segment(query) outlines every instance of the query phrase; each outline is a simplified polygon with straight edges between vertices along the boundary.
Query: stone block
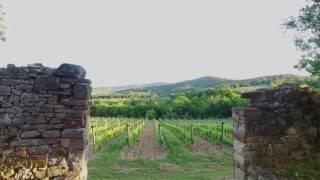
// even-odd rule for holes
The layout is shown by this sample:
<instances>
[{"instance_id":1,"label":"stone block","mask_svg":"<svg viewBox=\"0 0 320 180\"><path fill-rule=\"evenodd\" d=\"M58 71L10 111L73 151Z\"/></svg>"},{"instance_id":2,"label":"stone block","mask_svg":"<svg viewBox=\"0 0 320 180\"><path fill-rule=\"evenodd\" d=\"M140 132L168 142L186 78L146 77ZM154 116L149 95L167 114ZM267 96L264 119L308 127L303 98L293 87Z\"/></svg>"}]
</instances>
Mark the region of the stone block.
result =
<instances>
[{"instance_id":1,"label":"stone block","mask_svg":"<svg viewBox=\"0 0 320 180\"><path fill-rule=\"evenodd\" d=\"M54 77L51 75L41 75L43 76L38 76L35 82L34 87L36 89L40 91L55 91L59 89L60 88L60 84L59 79L60 78Z\"/></svg>"},{"instance_id":2,"label":"stone block","mask_svg":"<svg viewBox=\"0 0 320 180\"><path fill-rule=\"evenodd\" d=\"M50 131L45 131L41 133L42 137L47 138L59 138L60 136L60 131L58 130L48 130Z\"/></svg>"},{"instance_id":3,"label":"stone block","mask_svg":"<svg viewBox=\"0 0 320 180\"><path fill-rule=\"evenodd\" d=\"M78 79L74 82L77 83L83 83L92 84L92 81L89 79Z\"/></svg>"},{"instance_id":4,"label":"stone block","mask_svg":"<svg viewBox=\"0 0 320 180\"><path fill-rule=\"evenodd\" d=\"M86 122L82 120L68 120L64 121L64 123L65 127L70 128L85 128L86 126Z\"/></svg>"},{"instance_id":5,"label":"stone block","mask_svg":"<svg viewBox=\"0 0 320 180\"><path fill-rule=\"evenodd\" d=\"M91 98L91 95L92 89L90 85L85 83L77 83L79 84L75 84L73 88L73 97L74 99L83 100L87 100Z\"/></svg>"},{"instance_id":6,"label":"stone block","mask_svg":"<svg viewBox=\"0 0 320 180\"><path fill-rule=\"evenodd\" d=\"M39 146L30 146L27 148L27 152L32 155L47 154L51 152L51 148L47 145L41 145Z\"/></svg>"},{"instance_id":7,"label":"stone block","mask_svg":"<svg viewBox=\"0 0 320 180\"><path fill-rule=\"evenodd\" d=\"M10 65L7 65L6 73L6 77L11 78L19 78L24 79L28 78L28 73L26 69L27 68L21 67L17 67L13 64L8 64Z\"/></svg>"},{"instance_id":8,"label":"stone block","mask_svg":"<svg viewBox=\"0 0 320 180\"><path fill-rule=\"evenodd\" d=\"M72 106L73 111L74 110L78 110L76 111L80 110L80 112L87 112L87 111L89 108L89 106L80 106L74 105L76 106Z\"/></svg>"},{"instance_id":9,"label":"stone block","mask_svg":"<svg viewBox=\"0 0 320 180\"><path fill-rule=\"evenodd\" d=\"M69 84L60 84L60 88L65 89L71 88L71 85Z\"/></svg>"},{"instance_id":10,"label":"stone block","mask_svg":"<svg viewBox=\"0 0 320 180\"><path fill-rule=\"evenodd\" d=\"M37 95L32 93L24 93L21 95L21 99L20 101L25 104L28 103L36 103L38 100L39 99Z\"/></svg>"},{"instance_id":11,"label":"stone block","mask_svg":"<svg viewBox=\"0 0 320 180\"><path fill-rule=\"evenodd\" d=\"M15 151L15 155L16 157L25 158L28 156L26 149L26 147L17 147Z\"/></svg>"},{"instance_id":12,"label":"stone block","mask_svg":"<svg viewBox=\"0 0 320 180\"><path fill-rule=\"evenodd\" d=\"M1 115L0 113L0 125L10 125L12 123L12 119L10 118L8 114L3 114Z\"/></svg>"},{"instance_id":13,"label":"stone block","mask_svg":"<svg viewBox=\"0 0 320 180\"><path fill-rule=\"evenodd\" d=\"M293 127L289 127L288 129L287 127L286 134L290 136L291 135L297 135L297 129Z\"/></svg>"},{"instance_id":14,"label":"stone block","mask_svg":"<svg viewBox=\"0 0 320 180\"><path fill-rule=\"evenodd\" d=\"M54 108L50 107L41 107L40 109L40 113L53 113L54 112Z\"/></svg>"},{"instance_id":15,"label":"stone block","mask_svg":"<svg viewBox=\"0 0 320 180\"><path fill-rule=\"evenodd\" d=\"M33 87L32 85L22 84L20 84L14 88L18 89L16 90L27 91L31 91Z\"/></svg>"},{"instance_id":16,"label":"stone block","mask_svg":"<svg viewBox=\"0 0 320 180\"><path fill-rule=\"evenodd\" d=\"M6 96L10 95L11 89L9 87L5 86L0 86L0 96Z\"/></svg>"},{"instance_id":17,"label":"stone block","mask_svg":"<svg viewBox=\"0 0 320 180\"><path fill-rule=\"evenodd\" d=\"M37 146L41 144L41 140L39 139L21 139L23 140L14 141L10 143L10 146L16 147L17 146Z\"/></svg>"},{"instance_id":18,"label":"stone block","mask_svg":"<svg viewBox=\"0 0 320 180\"><path fill-rule=\"evenodd\" d=\"M63 99L62 102L66 105L76 105L83 106L87 106L91 103L90 102L89 100L85 100L71 99Z\"/></svg>"},{"instance_id":19,"label":"stone block","mask_svg":"<svg viewBox=\"0 0 320 180\"><path fill-rule=\"evenodd\" d=\"M14 79L0 79L0 85L9 86L14 86L18 85L18 81Z\"/></svg>"},{"instance_id":20,"label":"stone block","mask_svg":"<svg viewBox=\"0 0 320 180\"><path fill-rule=\"evenodd\" d=\"M244 108L232 108L232 110L233 118L237 121L242 122L257 121L259 118L261 114L261 111L260 111L255 108L252 108L246 107Z\"/></svg>"},{"instance_id":21,"label":"stone block","mask_svg":"<svg viewBox=\"0 0 320 180\"><path fill-rule=\"evenodd\" d=\"M66 118L64 119L69 120L82 120L84 115L84 113L67 113L66 116Z\"/></svg>"},{"instance_id":22,"label":"stone block","mask_svg":"<svg viewBox=\"0 0 320 180\"><path fill-rule=\"evenodd\" d=\"M42 132L52 129L56 129L56 128L54 124L39 124L35 125L36 128L37 129L41 132Z\"/></svg>"},{"instance_id":23,"label":"stone block","mask_svg":"<svg viewBox=\"0 0 320 180\"><path fill-rule=\"evenodd\" d=\"M236 139L234 139L233 142L234 142L233 145L235 152L236 152L241 155L243 155L245 152L245 143L241 142Z\"/></svg>"},{"instance_id":24,"label":"stone block","mask_svg":"<svg viewBox=\"0 0 320 180\"><path fill-rule=\"evenodd\" d=\"M65 118L66 117L66 113L55 113L55 117L58 118Z\"/></svg>"},{"instance_id":25,"label":"stone block","mask_svg":"<svg viewBox=\"0 0 320 180\"><path fill-rule=\"evenodd\" d=\"M60 139L56 138L52 138L48 139L42 139L41 144L46 145L58 144L62 141Z\"/></svg>"},{"instance_id":26,"label":"stone block","mask_svg":"<svg viewBox=\"0 0 320 180\"><path fill-rule=\"evenodd\" d=\"M22 132L21 137L21 138L25 139L30 138L34 138L40 136L40 132L36 130L31 130L33 131L26 131Z\"/></svg>"},{"instance_id":27,"label":"stone block","mask_svg":"<svg viewBox=\"0 0 320 180\"><path fill-rule=\"evenodd\" d=\"M57 113L66 113L70 110L68 109L62 109L58 108L60 109L54 109L54 112Z\"/></svg>"},{"instance_id":28,"label":"stone block","mask_svg":"<svg viewBox=\"0 0 320 180\"><path fill-rule=\"evenodd\" d=\"M55 71L55 75L63 77L67 77L80 79L84 79L86 74L86 72L83 67L76 65L72 64L68 64L66 63L61 65L60 65L58 69Z\"/></svg>"},{"instance_id":29,"label":"stone block","mask_svg":"<svg viewBox=\"0 0 320 180\"><path fill-rule=\"evenodd\" d=\"M76 138L80 139L84 138L86 134L86 130L82 128L80 130L80 128L78 129L66 129L62 131L62 138Z\"/></svg>"},{"instance_id":30,"label":"stone block","mask_svg":"<svg viewBox=\"0 0 320 180\"><path fill-rule=\"evenodd\" d=\"M12 125L20 126L26 123L27 123L27 119L22 117L16 117L12 119Z\"/></svg>"},{"instance_id":31,"label":"stone block","mask_svg":"<svg viewBox=\"0 0 320 180\"><path fill-rule=\"evenodd\" d=\"M86 146L88 142L86 140L82 139L75 139L69 138L71 139L61 139L61 146L64 147L69 148L80 149L84 149Z\"/></svg>"}]
</instances>

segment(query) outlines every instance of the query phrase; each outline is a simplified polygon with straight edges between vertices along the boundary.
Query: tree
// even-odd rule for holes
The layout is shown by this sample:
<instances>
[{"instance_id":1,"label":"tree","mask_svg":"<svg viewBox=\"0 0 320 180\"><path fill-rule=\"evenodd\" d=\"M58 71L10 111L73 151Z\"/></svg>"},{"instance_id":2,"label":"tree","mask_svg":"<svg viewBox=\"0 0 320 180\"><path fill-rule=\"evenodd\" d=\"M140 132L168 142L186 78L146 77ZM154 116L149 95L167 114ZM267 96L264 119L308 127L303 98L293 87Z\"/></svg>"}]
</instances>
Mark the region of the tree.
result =
<instances>
[{"instance_id":1,"label":"tree","mask_svg":"<svg viewBox=\"0 0 320 180\"><path fill-rule=\"evenodd\" d=\"M156 115L156 112L152 109L150 110L146 113L146 117L148 120L152 120L155 119Z\"/></svg>"},{"instance_id":2,"label":"tree","mask_svg":"<svg viewBox=\"0 0 320 180\"><path fill-rule=\"evenodd\" d=\"M300 60L299 64L294 67L305 70L314 76L320 77L320 0L308 0L307 5L301 9L298 16L289 18L284 24L286 28L295 32L295 41L294 39L295 44L303 53Z\"/></svg>"}]
</instances>

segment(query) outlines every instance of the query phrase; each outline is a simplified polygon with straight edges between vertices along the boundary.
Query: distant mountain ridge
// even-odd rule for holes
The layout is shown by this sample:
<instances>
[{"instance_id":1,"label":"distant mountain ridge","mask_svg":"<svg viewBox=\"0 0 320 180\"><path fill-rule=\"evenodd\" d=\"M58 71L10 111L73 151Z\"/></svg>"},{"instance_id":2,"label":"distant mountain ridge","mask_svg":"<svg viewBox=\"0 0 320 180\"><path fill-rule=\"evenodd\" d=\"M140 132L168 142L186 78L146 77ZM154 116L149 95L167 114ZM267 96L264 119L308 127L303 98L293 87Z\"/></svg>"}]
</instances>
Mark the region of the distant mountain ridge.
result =
<instances>
[{"instance_id":1,"label":"distant mountain ridge","mask_svg":"<svg viewBox=\"0 0 320 180\"><path fill-rule=\"evenodd\" d=\"M171 93L174 92L190 89L197 88L206 88L220 84L229 82L232 81L224 78L209 76L203 76L205 77L198 78L196 79L183 81L166 85L157 86L153 86L144 88L144 90L151 91L156 93L160 95L166 95Z\"/></svg>"},{"instance_id":2,"label":"distant mountain ridge","mask_svg":"<svg viewBox=\"0 0 320 180\"><path fill-rule=\"evenodd\" d=\"M208 88L223 85L232 85L236 84L247 85L245 84L252 85L270 85L270 82L277 79L291 79L295 80L307 78L305 76L301 76L290 74L280 74L282 75L277 75L263 76L254 78L239 80L235 80L217 77L211 76L206 76L195 79L183 81L175 83L158 82L138 85L131 85L114 87L106 88L107 89L115 91L150 91L155 93L161 96L165 96L170 94L170 93L182 91L191 89L195 89Z\"/></svg>"},{"instance_id":3,"label":"distant mountain ridge","mask_svg":"<svg viewBox=\"0 0 320 180\"><path fill-rule=\"evenodd\" d=\"M208 88L221 85L244 84L254 85L263 84L263 85L270 84L271 81L278 79L301 79L305 78L304 76L300 76L291 74L281 74L283 75L279 75L263 76L249 79L239 80L235 80L217 77L211 76L206 76L199 78L191 80L183 81L175 83L164 85L156 86L152 86L143 88L143 90L147 91L151 91L161 96L164 96L174 92L177 92L190 89L204 88Z\"/></svg>"},{"instance_id":4,"label":"distant mountain ridge","mask_svg":"<svg viewBox=\"0 0 320 180\"><path fill-rule=\"evenodd\" d=\"M133 89L141 89L149 87L155 87L163 85L167 85L171 83L163 82L152 82L154 83L140 84L136 84L128 85L120 86L110 87L108 88L112 90L119 91Z\"/></svg>"}]
</instances>

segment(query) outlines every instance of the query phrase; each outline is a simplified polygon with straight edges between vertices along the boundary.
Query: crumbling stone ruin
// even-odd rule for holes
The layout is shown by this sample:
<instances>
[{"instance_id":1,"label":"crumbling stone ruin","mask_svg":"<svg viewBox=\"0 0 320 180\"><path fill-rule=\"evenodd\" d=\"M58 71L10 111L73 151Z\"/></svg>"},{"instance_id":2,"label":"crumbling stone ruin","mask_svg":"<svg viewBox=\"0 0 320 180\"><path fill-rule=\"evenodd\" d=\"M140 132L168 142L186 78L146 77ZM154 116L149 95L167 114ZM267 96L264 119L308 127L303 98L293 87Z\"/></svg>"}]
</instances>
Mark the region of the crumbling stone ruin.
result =
<instances>
[{"instance_id":1,"label":"crumbling stone ruin","mask_svg":"<svg viewBox=\"0 0 320 180\"><path fill-rule=\"evenodd\" d=\"M17 67L14 65L8 65L7 68L0 68L0 179L8 180L31 179L86 179L87 174L86 155L88 141L87 132L88 112L91 96L91 84L90 80L85 79L86 71L80 66L68 64L63 64L56 69L45 67L40 64L35 64L25 67Z\"/></svg>"},{"instance_id":2,"label":"crumbling stone ruin","mask_svg":"<svg viewBox=\"0 0 320 180\"><path fill-rule=\"evenodd\" d=\"M253 179L266 180L287 179L278 174L278 170L285 168L292 163L310 158L314 153L319 153L320 143L319 135L320 127L320 94L309 90L290 86L284 85L274 89L263 89L248 93L244 93L242 97L250 99L251 105L246 108L233 108L233 116L235 120L234 141L235 179L240 180Z\"/></svg>"}]
</instances>

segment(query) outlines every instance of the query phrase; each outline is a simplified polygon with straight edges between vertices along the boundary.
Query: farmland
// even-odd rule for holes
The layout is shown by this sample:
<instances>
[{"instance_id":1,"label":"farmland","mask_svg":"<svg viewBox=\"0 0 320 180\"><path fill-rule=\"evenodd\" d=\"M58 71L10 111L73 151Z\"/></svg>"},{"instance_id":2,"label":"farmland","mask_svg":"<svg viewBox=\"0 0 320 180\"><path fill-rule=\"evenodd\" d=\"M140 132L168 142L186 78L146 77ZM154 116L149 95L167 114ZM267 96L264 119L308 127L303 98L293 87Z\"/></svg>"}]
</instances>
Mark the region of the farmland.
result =
<instances>
[{"instance_id":1,"label":"farmland","mask_svg":"<svg viewBox=\"0 0 320 180\"><path fill-rule=\"evenodd\" d=\"M233 166L232 147L229 142L232 141L232 132L230 128L232 127L232 120L228 119L216 120L218 119L198 120L150 120L119 118L92 118L90 126L90 145L94 147L96 152L90 158L89 165L89 179L189 179L228 179L232 179L233 175ZM222 122L224 127L222 132Z\"/></svg>"},{"instance_id":2,"label":"farmland","mask_svg":"<svg viewBox=\"0 0 320 180\"><path fill-rule=\"evenodd\" d=\"M260 88L275 86L284 83L311 84L304 81L289 81L291 77L276 76L239 81L225 85L220 84L214 87L202 88L203 84L211 79L205 78L179 83L144 89L119 90L112 92L107 92L102 88L93 92L93 102L90 111L92 118L90 122L90 144L89 179L122 179L153 180L172 179L176 180L201 179L233 179L233 122L230 118L232 107L246 106L248 101L240 97L240 92L245 92ZM183 84L193 84L195 88L185 89ZM217 79L212 79L213 84ZM196 88L198 84L201 88Z\"/></svg>"}]
</instances>

